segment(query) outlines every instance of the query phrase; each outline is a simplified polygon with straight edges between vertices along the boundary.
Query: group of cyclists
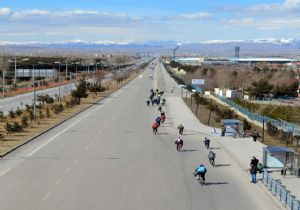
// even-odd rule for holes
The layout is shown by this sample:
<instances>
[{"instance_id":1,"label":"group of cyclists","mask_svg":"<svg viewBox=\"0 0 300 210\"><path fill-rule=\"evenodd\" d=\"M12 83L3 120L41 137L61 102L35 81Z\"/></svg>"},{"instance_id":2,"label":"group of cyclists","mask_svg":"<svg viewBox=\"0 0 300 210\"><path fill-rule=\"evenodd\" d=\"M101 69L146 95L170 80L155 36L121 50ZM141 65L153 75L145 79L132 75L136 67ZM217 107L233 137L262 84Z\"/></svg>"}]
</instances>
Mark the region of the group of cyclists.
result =
<instances>
[{"instance_id":1,"label":"group of cyclists","mask_svg":"<svg viewBox=\"0 0 300 210\"><path fill-rule=\"evenodd\" d=\"M164 123L166 119L166 115L162 108L165 104L166 100L161 98L164 93L163 91L159 91L157 88L155 91L152 89L151 88L149 98L146 102L147 106L150 106L150 101L152 105L158 105L158 110L160 114L160 115L155 118L155 122L151 125L154 134L157 134L158 130L162 123Z\"/></svg>"},{"instance_id":2,"label":"group of cyclists","mask_svg":"<svg viewBox=\"0 0 300 210\"><path fill-rule=\"evenodd\" d=\"M166 115L162 108L165 104L166 100L161 98L164 92L157 89L154 91L152 88L150 91L150 96L148 100L146 102L147 106L150 106L150 102L153 105L157 104L156 105L158 106L158 110L160 114L155 118L155 122L151 125L154 134L157 134L158 130L162 123L164 123L166 119ZM205 174L207 173L207 169L204 164L200 164L195 170L193 174L196 178L197 177L201 185L205 185ZM184 127L181 123L177 128L180 136L175 140L176 148L177 151L180 152L183 146L183 141L182 134L183 136ZM210 149L208 156L209 161L213 167L215 166L215 162L216 154L211 150ZM206 137L205 137L203 142L206 148L209 149L210 143L210 139Z\"/></svg>"}]
</instances>

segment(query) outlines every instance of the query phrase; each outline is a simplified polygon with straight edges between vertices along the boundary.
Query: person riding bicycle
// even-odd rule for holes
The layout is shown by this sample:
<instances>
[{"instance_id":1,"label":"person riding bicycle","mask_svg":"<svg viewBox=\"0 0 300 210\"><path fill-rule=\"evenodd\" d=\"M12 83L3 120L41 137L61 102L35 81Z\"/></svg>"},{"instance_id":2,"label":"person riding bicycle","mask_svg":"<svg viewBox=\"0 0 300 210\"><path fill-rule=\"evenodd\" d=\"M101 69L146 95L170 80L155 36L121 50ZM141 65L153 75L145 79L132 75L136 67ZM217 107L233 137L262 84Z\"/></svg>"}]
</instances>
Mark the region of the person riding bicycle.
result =
<instances>
[{"instance_id":1,"label":"person riding bicycle","mask_svg":"<svg viewBox=\"0 0 300 210\"><path fill-rule=\"evenodd\" d=\"M208 150L209 148L210 143L210 139L206 138L208 137L205 137L203 142L204 142L205 145Z\"/></svg>"},{"instance_id":2,"label":"person riding bicycle","mask_svg":"<svg viewBox=\"0 0 300 210\"><path fill-rule=\"evenodd\" d=\"M211 164L214 164L216 155L213 151L210 151L208 155L209 160Z\"/></svg>"},{"instance_id":3,"label":"person riding bicycle","mask_svg":"<svg viewBox=\"0 0 300 210\"><path fill-rule=\"evenodd\" d=\"M176 147L178 152L179 150L180 152L180 150L183 145L183 139L179 137L175 140Z\"/></svg>"},{"instance_id":4,"label":"person riding bicycle","mask_svg":"<svg viewBox=\"0 0 300 210\"><path fill-rule=\"evenodd\" d=\"M156 121L156 122L160 127L161 120L160 116L158 116L155 121Z\"/></svg>"},{"instance_id":5,"label":"person riding bicycle","mask_svg":"<svg viewBox=\"0 0 300 210\"><path fill-rule=\"evenodd\" d=\"M184 129L184 126L181 124L178 126L179 134L182 134Z\"/></svg>"},{"instance_id":6,"label":"person riding bicycle","mask_svg":"<svg viewBox=\"0 0 300 210\"><path fill-rule=\"evenodd\" d=\"M157 130L159 126L157 122L154 122L152 125L153 132L157 133Z\"/></svg>"},{"instance_id":7,"label":"person riding bicycle","mask_svg":"<svg viewBox=\"0 0 300 210\"><path fill-rule=\"evenodd\" d=\"M205 183L205 175L207 171L206 167L202 164L200 164L200 166L195 169L195 171L194 176L198 176L200 180L201 177L202 179Z\"/></svg>"},{"instance_id":8,"label":"person riding bicycle","mask_svg":"<svg viewBox=\"0 0 300 210\"><path fill-rule=\"evenodd\" d=\"M160 104L158 107L158 111L161 112L162 108L162 106Z\"/></svg>"},{"instance_id":9,"label":"person riding bicycle","mask_svg":"<svg viewBox=\"0 0 300 210\"><path fill-rule=\"evenodd\" d=\"M166 118L165 112L162 110L161 111L161 116L160 117L163 124Z\"/></svg>"}]
</instances>

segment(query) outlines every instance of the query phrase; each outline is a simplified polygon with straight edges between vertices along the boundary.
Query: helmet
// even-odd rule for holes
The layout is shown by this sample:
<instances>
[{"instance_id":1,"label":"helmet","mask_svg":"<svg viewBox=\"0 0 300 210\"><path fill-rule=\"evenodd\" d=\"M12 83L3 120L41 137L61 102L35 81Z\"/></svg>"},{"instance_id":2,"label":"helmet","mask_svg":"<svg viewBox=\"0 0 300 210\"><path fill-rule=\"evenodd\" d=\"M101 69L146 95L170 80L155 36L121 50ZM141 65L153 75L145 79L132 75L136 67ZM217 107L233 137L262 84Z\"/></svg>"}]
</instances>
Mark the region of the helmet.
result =
<instances>
[{"instance_id":1,"label":"helmet","mask_svg":"<svg viewBox=\"0 0 300 210\"><path fill-rule=\"evenodd\" d=\"M204 167L204 165L202 164L200 164L200 167Z\"/></svg>"}]
</instances>

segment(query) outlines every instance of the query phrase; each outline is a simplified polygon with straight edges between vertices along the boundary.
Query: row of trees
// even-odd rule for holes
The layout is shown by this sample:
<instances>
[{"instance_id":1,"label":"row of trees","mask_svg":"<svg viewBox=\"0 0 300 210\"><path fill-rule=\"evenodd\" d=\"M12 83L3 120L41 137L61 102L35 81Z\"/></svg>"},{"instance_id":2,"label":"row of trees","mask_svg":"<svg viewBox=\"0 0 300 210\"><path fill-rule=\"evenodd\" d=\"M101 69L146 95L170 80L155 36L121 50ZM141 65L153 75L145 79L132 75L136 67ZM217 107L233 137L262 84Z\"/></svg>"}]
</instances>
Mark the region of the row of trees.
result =
<instances>
[{"instance_id":1,"label":"row of trees","mask_svg":"<svg viewBox=\"0 0 300 210\"><path fill-rule=\"evenodd\" d=\"M297 93L298 82L297 77L297 73L295 70L284 67L270 67L266 64L253 67L246 65L225 65L213 66L209 65L193 66L183 65L173 61L170 63L170 67L183 69L186 71L186 75L179 76L187 83L190 83L192 79L199 78L206 80L204 88L207 90L212 90L217 87L221 88L246 90L254 97L260 98L272 95L274 97L295 97Z\"/></svg>"}]
</instances>

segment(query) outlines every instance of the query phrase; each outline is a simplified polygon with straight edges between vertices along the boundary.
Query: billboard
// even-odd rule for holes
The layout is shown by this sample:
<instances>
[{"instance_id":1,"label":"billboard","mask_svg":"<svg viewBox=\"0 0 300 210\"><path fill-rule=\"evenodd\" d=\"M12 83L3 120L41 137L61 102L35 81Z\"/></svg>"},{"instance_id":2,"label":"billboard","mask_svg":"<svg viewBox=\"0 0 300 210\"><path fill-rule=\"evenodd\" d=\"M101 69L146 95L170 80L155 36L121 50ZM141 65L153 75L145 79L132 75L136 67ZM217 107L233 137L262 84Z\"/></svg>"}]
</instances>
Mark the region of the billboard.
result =
<instances>
[{"instance_id":1,"label":"billboard","mask_svg":"<svg viewBox=\"0 0 300 210\"><path fill-rule=\"evenodd\" d=\"M35 70L31 69L17 69L16 73L16 77L20 77L24 78L25 77L32 77L34 75L36 77L55 77L56 72L55 69L33 69Z\"/></svg>"},{"instance_id":2,"label":"billboard","mask_svg":"<svg viewBox=\"0 0 300 210\"><path fill-rule=\"evenodd\" d=\"M192 84L195 85L204 85L204 79L192 79Z\"/></svg>"}]
</instances>

